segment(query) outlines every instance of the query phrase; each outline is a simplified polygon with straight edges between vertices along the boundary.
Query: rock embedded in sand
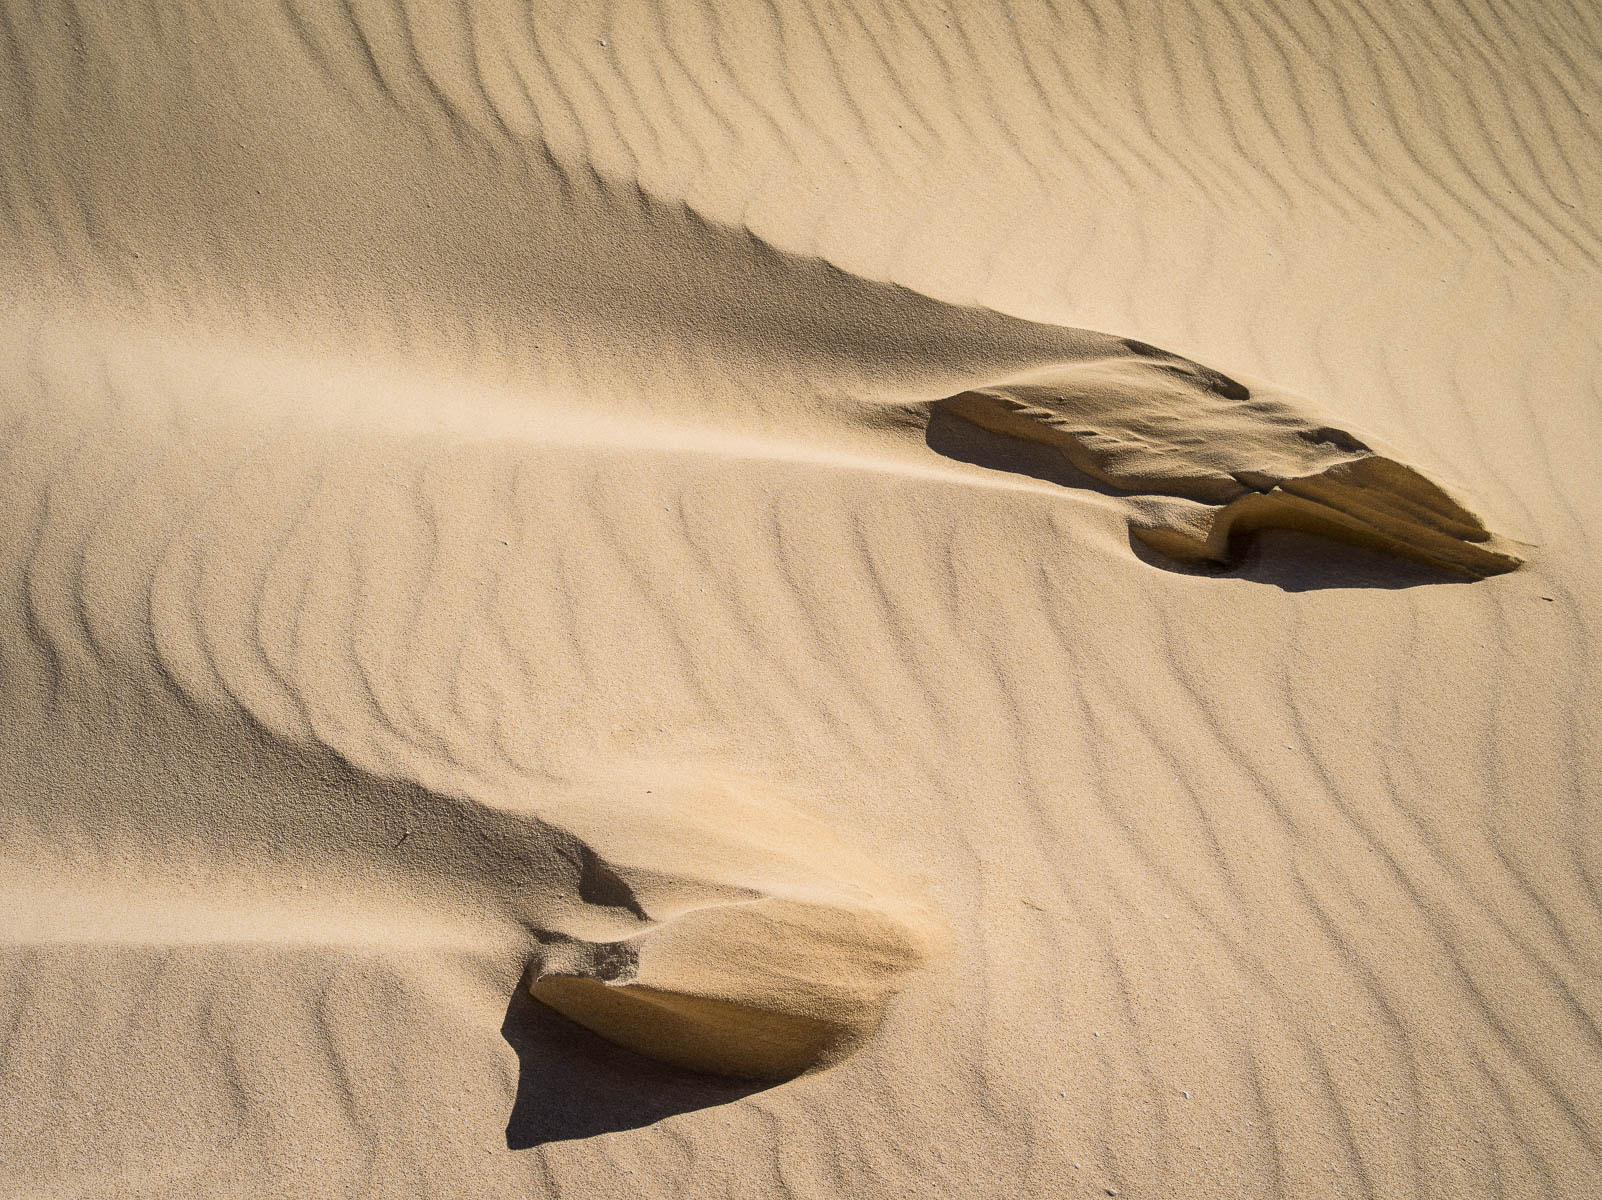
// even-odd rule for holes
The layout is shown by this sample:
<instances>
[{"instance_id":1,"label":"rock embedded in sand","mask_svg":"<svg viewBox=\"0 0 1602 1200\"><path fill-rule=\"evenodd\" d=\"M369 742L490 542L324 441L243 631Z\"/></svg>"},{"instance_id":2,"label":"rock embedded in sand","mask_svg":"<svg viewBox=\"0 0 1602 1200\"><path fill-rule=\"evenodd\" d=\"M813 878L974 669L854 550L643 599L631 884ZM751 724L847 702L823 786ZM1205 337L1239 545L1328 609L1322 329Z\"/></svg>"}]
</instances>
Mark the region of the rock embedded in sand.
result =
<instances>
[{"instance_id":1,"label":"rock embedded in sand","mask_svg":"<svg viewBox=\"0 0 1602 1200\"><path fill-rule=\"evenodd\" d=\"M639 871L647 880L634 889L648 928L619 942L594 943L548 934L529 971L529 993L568 1018L631 1050L689 1070L742 1078L785 1079L837 1062L878 1026L887 1002L945 943L944 928L904 882L848 846L823 823L803 813L773 789L735 778L691 774L678 781L648 789L619 785L606 809L570 805L558 816L585 836L624 880Z\"/></svg>"},{"instance_id":2,"label":"rock embedded in sand","mask_svg":"<svg viewBox=\"0 0 1602 1200\"><path fill-rule=\"evenodd\" d=\"M1310 415L1307 402L1269 388L1249 388L1215 370L1139 343L1123 341L1128 352L1040 370L948 397L938 406L986 430L1056 448L1076 469L1120 491L1174 497L1179 502L1155 506L1130 521L1135 537L1175 559L1228 562L1244 536L1268 528L1295 530L1341 540L1476 579L1515 570L1522 562L1480 519L1422 473L1376 452L1363 441Z\"/></svg>"}]
</instances>

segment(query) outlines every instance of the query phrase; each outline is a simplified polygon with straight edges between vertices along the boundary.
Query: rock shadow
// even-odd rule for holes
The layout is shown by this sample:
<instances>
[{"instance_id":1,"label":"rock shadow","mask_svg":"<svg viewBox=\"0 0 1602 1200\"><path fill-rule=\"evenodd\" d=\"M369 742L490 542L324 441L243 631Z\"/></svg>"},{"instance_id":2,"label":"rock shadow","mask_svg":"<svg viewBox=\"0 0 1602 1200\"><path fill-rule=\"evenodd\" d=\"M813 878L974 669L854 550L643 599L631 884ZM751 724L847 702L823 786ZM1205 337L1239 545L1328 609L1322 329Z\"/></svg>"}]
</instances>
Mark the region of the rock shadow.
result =
<instances>
[{"instance_id":1,"label":"rock shadow","mask_svg":"<svg viewBox=\"0 0 1602 1200\"><path fill-rule=\"evenodd\" d=\"M1225 564L1183 562L1167 556L1142 542L1132 531L1129 541L1132 552L1144 563L1172 573L1241 580L1271 586L1286 592L1349 589L1402 590L1423 586L1462 585L1477 582L1464 575L1343 542L1293 530L1268 529L1238 536L1231 541L1231 561Z\"/></svg>"},{"instance_id":2,"label":"rock shadow","mask_svg":"<svg viewBox=\"0 0 1602 1200\"><path fill-rule=\"evenodd\" d=\"M520 1070L515 1101L506 1128L506 1146L514 1150L645 1127L672 1116L730 1103L775 1085L771 1083L727 1079L674 1069L612 1044L562 1016L529 995L525 980L518 985L508 1006L501 1032L519 1058Z\"/></svg>"}]
</instances>

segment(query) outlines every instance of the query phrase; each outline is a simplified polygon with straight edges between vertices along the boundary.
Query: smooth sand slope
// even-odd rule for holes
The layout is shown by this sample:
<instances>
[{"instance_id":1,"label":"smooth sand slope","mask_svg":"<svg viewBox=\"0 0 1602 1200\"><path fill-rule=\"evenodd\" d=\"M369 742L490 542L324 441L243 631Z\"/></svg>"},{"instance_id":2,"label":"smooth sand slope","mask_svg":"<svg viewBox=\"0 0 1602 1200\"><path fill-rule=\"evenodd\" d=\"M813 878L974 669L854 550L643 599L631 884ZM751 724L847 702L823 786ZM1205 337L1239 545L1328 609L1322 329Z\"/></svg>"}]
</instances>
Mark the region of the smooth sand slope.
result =
<instances>
[{"instance_id":1,"label":"smooth sand slope","mask_svg":"<svg viewBox=\"0 0 1602 1200\"><path fill-rule=\"evenodd\" d=\"M1602 25L1587 8L1272 6L914 7L299 3L39 7L0 0L0 456L0 1195L1592 1196L1602 1175L1594 537L1598 500L1602 165L1593 143Z\"/></svg>"}]
</instances>

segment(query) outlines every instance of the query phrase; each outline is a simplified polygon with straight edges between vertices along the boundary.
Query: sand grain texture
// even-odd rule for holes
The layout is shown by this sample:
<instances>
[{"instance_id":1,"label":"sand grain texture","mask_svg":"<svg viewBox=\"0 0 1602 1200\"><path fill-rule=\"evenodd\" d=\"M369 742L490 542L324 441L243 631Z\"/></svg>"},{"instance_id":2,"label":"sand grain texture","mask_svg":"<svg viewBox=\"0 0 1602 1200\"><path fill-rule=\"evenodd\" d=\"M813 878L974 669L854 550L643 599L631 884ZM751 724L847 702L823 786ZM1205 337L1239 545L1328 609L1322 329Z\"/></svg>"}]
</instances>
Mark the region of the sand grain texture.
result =
<instances>
[{"instance_id":1,"label":"sand grain texture","mask_svg":"<svg viewBox=\"0 0 1602 1200\"><path fill-rule=\"evenodd\" d=\"M1111 2L1059 5L269 2L89 6L0 0L0 1193L7 1196L1535 1196L1592 1197L1602 1179L1602 862L1596 705L1602 447L1601 22L1588 5Z\"/></svg>"}]
</instances>

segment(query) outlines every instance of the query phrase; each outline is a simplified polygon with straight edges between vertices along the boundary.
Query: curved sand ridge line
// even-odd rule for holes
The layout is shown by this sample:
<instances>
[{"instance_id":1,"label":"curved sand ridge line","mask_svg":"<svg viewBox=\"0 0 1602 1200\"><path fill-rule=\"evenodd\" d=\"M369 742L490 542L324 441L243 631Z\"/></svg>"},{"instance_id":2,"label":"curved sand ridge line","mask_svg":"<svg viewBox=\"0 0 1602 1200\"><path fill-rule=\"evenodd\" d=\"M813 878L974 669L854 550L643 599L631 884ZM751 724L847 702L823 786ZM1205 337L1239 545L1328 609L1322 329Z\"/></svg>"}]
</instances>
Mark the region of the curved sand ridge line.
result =
<instances>
[{"instance_id":1,"label":"curved sand ridge line","mask_svg":"<svg viewBox=\"0 0 1602 1200\"><path fill-rule=\"evenodd\" d=\"M428 955L523 947L530 994L576 1022L631 1050L684 1069L739 1078L786 1079L835 1063L875 1029L891 996L946 942L943 926L900 880L844 845L833 831L758 784L690 769L654 773L654 787L620 776L607 788L564 803L540 802L537 816L364 775L328 756L340 808L337 832L301 806L314 789L294 786L307 749L258 747L258 786L265 777L278 811L253 832L250 813L237 813L187 866L208 879L200 890L181 877L188 856L180 849L139 844L179 814L146 818L139 837L99 830L98 848L123 860L91 876L49 854L9 845L3 858L15 903L0 920L0 940L13 949L237 947ZM268 838L278 866L265 869L251 855ZM161 767L146 759L137 769L160 779ZM346 839L342 853L329 853L326 838ZM183 814L204 826L209 814Z\"/></svg>"},{"instance_id":2,"label":"curved sand ridge line","mask_svg":"<svg viewBox=\"0 0 1602 1200\"><path fill-rule=\"evenodd\" d=\"M55 112L23 106L27 131L12 147L59 169L23 173L11 207L16 270L34 273L19 289L147 321L152 311L198 327L282 323L284 336L391 357L463 359L468 370L578 394L599 408L658 412L715 426L792 427L815 437L821 424L916 426L930 403L992 430L1064 447L1074 465L1117 487L1222 505L1222 513L1151 505L1135 524L1147 543L1177 557L1227 559L1234 534L1283 525L1350 539L1474 576L1517 565L1466 508L1402 463L1365 463L1373 451L1302 401L1128 339L947 304L773 247L739 225L723 224L556 154L542 126L517 117L533 103L511 87L522 59L539 57L538 39L508 11L476 24L451 5L386 8L315 20L292 5L240 11L241 35L214 48L237 69L224 73L158 52L146 91L112 83ZM87 25L68 44L31 26L12 39L21 79L72 81L110 47ZM287 97L310 90L329 99L314 138ZM365 75L329 92L338 47L357 52ZM248 70L256 38L287 52L270 76ZM489 71L479 39L494 27L504 72ZM228 171L198 179L187 165L197 156ZM31 236L37 217L73 236Z\"/></svg>"}]
</instances>

